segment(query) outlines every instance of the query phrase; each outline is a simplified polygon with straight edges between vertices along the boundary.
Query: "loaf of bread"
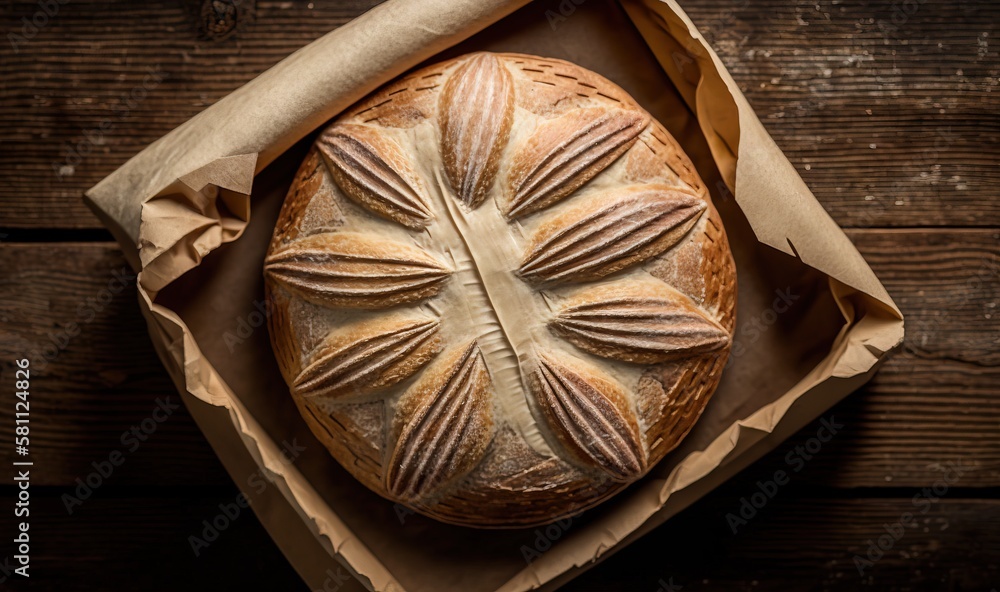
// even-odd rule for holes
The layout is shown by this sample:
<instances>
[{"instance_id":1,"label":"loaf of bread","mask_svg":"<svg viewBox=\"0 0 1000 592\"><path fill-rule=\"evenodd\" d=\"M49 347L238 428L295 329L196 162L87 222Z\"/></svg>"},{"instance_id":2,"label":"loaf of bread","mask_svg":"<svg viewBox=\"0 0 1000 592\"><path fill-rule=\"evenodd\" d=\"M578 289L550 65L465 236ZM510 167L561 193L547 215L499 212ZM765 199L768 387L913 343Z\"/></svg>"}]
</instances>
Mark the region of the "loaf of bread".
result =
<instances>
[{"instance_id":1,"label":"loaf of bread","mask_svg":"<svg viewBox=\"0 0 1000 592\"><path fill-rule=\"evenodd\" d=\"M370 489L413 510L450 524L495 528L539 525L589 509L643 476L686 436L716 387L728 355L734 324L736 274L724 229L691 162L669 133L620 88L598 75L563 61L513 54L475 53L433 65L394 81L357 104L322 131L295 178L281 212L265 263L271 339L279 365L306 423L340 464Z\"/></svg>"}]
</instances>

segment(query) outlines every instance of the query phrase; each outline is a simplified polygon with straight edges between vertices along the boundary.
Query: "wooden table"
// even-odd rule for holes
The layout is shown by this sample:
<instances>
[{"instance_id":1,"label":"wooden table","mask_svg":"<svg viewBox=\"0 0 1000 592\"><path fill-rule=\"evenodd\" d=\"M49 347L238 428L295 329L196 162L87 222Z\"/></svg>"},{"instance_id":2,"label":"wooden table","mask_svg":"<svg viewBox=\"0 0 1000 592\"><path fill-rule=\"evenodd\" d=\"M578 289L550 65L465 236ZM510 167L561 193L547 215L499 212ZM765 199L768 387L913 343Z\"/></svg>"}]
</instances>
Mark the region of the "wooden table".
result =
<instances>
[{"instance_id":1,"label":"wooden table","mask_svg":"<svg viewBox=\"0 0 1000 592\"><path fill-rule=\"evenodd\" d=\"M690 0L682 3L719 53L772 135L827 210L847 231L907 316L907 339L872 382L830 412L845 427L736 535L723 518L786 462L785 455L817 432L818 422L675 519L568 586L568 590L759 590L820 589L992 590L1000 586L1000 275L1000 29L1000 2L942 0ZM195 559L186 539L238 492L183 407L157 428L93 496L67 516L62 496L121 444L122 434L151 413L157 399L177 394L153 352L135 301L134 284L116 292L109 283L125 264L118 247L80 200L81 193L146 145L304 44L366 10L371 2L242 0L236 21L206 28L202 11L222 11L233 2L50 0L59 10L29 39L21 23L42 9L35 0L2 3L0 17L7 39L0 47L0 324L3 393L13 382L15 358L56 341L54 359L33 380L31 529L33 589L108 590L173 590L201 582L229 589L301 589L303 585L252 514L240 517L218 542ZM908 511L915 521L861 577L854 560ZM0 486L0 559L12 551L16 486L8 473ZM13 398L5 393L0 410L0 465L13 461ZM133 96L150 72L166 74L141 96Z\"/></svg>"}]
</instances>

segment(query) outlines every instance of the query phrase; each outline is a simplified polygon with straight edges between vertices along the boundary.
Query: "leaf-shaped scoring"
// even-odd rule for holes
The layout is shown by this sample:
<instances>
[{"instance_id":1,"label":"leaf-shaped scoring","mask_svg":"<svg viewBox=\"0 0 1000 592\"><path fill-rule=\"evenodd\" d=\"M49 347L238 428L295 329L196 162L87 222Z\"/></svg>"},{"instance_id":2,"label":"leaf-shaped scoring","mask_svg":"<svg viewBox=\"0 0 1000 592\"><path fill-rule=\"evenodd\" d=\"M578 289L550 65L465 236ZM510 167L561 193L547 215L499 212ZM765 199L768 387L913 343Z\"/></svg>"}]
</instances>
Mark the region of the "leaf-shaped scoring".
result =
<instances>
[{"instance_id":1,"label":"leaf-shaped scoring","mask_svg":"<svg viewBox=\"0 0 1000 592\"><path fill-rule=\"evenodd\" d=\"M674 246L691 228L708 206L697 197L664 185L642 185L603 193L544 222L529 242L520 270L521 275L527 279L551 281L589 281L608 275L661 253Z\"/></svg>"},{"instance_id":2,"label":"leaf-shaped scoring","mask_svg":"<svg viewBox=\"0 0 1000 592\"><path fill-rule=\"evenodd\" d=\"M396 315L387 318L362 322L330 336L311 353L303 369L293 382L293 389L303 397L325 396L341 397L370 391L397 383L411 376L431 359L440 349L440 340L437 335L439 324L437 320Z\"/></svg>"},{"instance_id":3,"label":"leaf-shaped scoring","mask_svg":"<svg viewBox=\"0 0 1000 592\"><path fill-rule=\"evenodd\" d=\"M329 164L332 176L345 195L361 205L378 214L411 228L422 228L432 217L424 187L399 145L384 133L365 125L338 123L327 129L317 141L317 145Z\"/></svg>"},{"instance_id":4,"label":"leaf-shaped scoring","mask_svg":"<svg viewBox=\"0 0 1000 592\"><path fill-rule=\"evenodd\" d=\"M461 200L471 207L476 207L482 202L494 181L502 151L507 142L513 120L514 94L511 76L501 61L492 53L476 53L457 68L446 83L442 92L439 109L444 170L451 185Z\"/></svg>"},{"instance_id":5,"label":"leaf-shaped scoring","mask_svg":"<svg viewBox=\"0 0 1000 592\"><path fill-rule=\"evenodd\" d=\"M567 196L606 168L631 147L648 123L648 117L641 112L622 109L587 108L575 110L540 125L530 138L519 149L512 159L502 207L505 215L514 218L539 210Z\"/></svg>"},{"instance_id":6,"label":"leaf-shaped scoring","mask_svg":"<svg viewBox=\"0 0 1000 592\"><path fill-rule=\"evenodd\" d=\"M649 364L663 362L686 355L717 350L729 344L729 334L721 327L708 317L685 296L663 282L629 282L613 283L582 291L567 300L552 322L552 327L565 338L582 349L599 356L635 363Z\"/></svg>"},{"instance_id":7,"label":"leaf-shaped scoring","mask_svg":"<svg viewBox=\"0 0 1000 592\"><path fill-rule=\"evenodd\" d=\"M571 358L558 359L548 354L542 354L537 367L532 376L532 390L542 411L554 433L563 445L583 461L604 471L614 480L628 482L642 474L646 466L646 454L641 439L638 421L623 387L597 369Z\"/></svg>"},{"instance_id":8,"label":"leaf-shaped scoring","mask_svg":"<svg viewBox=\"0 0 1000 592\"><path fill-rule=\"evenodd\" d=\"M492 438L494 421L492 414L492 387L489 374L478 345L474 341L467 345L454 349L427 369L416 384L401 397L395 415L393 431L399 435L386 472L386 488L393 496L403 500L414 500L428 496L441 486L464 475L480 461Z\"/></svg>"},{"instance_id":9,"label":"leaf-shaped scoring","mask_svg":"<svg viewBox=\"0 0 1000 592\"><path fill-rule=\"evenodd\" d=\"M429 297L439 292L450 273L446 266L418 248L376 236L349 232L317 234L293 241L284 248L270 255L265 262L265 272L271 278L309 302L320 305L359 308L382 308Z\"/></svg>"}]
</instances>

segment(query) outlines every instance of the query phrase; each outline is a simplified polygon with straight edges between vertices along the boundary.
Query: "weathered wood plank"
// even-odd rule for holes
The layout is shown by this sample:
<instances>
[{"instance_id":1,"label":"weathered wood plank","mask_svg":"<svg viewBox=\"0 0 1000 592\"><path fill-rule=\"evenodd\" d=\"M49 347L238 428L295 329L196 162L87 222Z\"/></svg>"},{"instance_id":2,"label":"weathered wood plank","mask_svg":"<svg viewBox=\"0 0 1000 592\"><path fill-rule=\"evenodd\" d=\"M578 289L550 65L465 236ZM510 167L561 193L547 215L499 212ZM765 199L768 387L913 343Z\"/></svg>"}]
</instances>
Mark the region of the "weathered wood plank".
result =
<instances>
[{"instance_id":1,"label":"weathered wood plank","mask_svg":"<svg viewBox=\"0 0 1000 592\"><path fill-rule=\"evenodd\" d=\"M760 460L747 471L763 479L778 470L797 469L794 481L821 488L894 487L916 487L933 481L950 462L959 462L968 468L963 484L970 487L1000 487L1000 415L996 412L1000 397L1000 371L995 367L984 369L951 361L933 363L902 352L893 356L870 383L821 416L842 426L830 441L819 446L815 436L823 423L815 421Z\"/></svg>"},{"instance_id":2,"label":"weathered wood plank","mask_svg":"<svg viewBox=\"0 0 1000 592\"><path fill-rule=\"evenodd\" d=\"M997 91L1000 62L995 44L1000 20L1000 4L988 0L953 2L945 0L881 1L857 0L699 0L683 6L719 54L770 133L829 212L843 226L859 227L910 226L997 226L1000 222L1000 205L991 195L1000 178L1000 96Z\"/></svg>"},{"instance_id":3,"label":"weathered wood plank","mask_svg":"<svg viewBox=\"0 0 1000 592\"><path fill-rule=\"evenodd\" d=\"M857 227L912 226L995 226L1000 224L1000 207L992 195L1000 176L995 164L1000 154L1000 102L997 51L989 43L997 38L1000 6L992 2L816 0L701 0L684 4L746 92L757 113L826 208L842 225ZM8 171L7 182L0 184L0 227L96 227L100 225L79 200L82 192L154 140L303 45L377 4L376 0L341 2L256 2L256 17L225 42L200 37L198 8L161 0L157 2L76 2L65 7L15 53L11 43L0 44L0 138L0 170ZM17 32L21 21L39 9L37 3L27 0L13 3L2 15L3 30ZM910 4L920 8L902 24L893 26L894 15ZM540 0L559 10L560 0Z\"/></svg>"},{"instance_id":4,"label":"weathered wood plank","mask_svg":"<svg viewBox=\"0 0 1000 592\"><path fill-rule=\"evenodd\" d=\"M200 37L200 2L153 1L149 2L75 2L64 6L29 40L0 44L0 138L0 169L6 172L4 184L0 184L0 227L100 227L99 223L82 202L82 193L144 147L310 41L360 15L378 1L312 2L257 1L255 19L226 41L211 41ZM9 4L0 17L3 32L20 32L23 18L31 19L40 6L33 0Z\"/></svg>"},{"instance_id":5,"label":"weathered wood plank","mask_svg":"<svg viewBox=\"0 0 1000 592\"><path fill-rule=\"evenodd\" d=\"M848 231L849 235L906 316L907 351L918 357L966 362L982 368L995 367L1000 361L1000 303L1000 229L986 229L973 231L935 230Z\"/></svg>"},{"instance_id":6,"label":"weathered wood plank","mask_svg":"<svg viewBox=\"0 0 1000 592\"><path fill-rule=\"evenodd\" d=\"M1000 367L997 304L1000 299L1000 242L997 231L972 231L854 231L850 233L907 316L908 335L903 350L894 354L871 383L831 411L847 427L799 476L803 482L836 487L920 486L936 476L941 464L958 459L975 465L964 482L971 487L1000 486ZM111 243L0 245L0 306L5 331L0 341L4 381L10 381L12 360L51 342L50 334L64 340L68 323L80 324L79 334L34 378L33 437L36 452L46 460L37 469L38 484L65 485L92 470L89 464L122 447L121 434L151 414L156 399L173 395L173 388L152 349L130 285L96 312L93 305L108 296L108 281L125 266L120 254ZM114 478L118 484L226 483L228 479L183 408L163 424ZM761 466L781 465L787 452L816 433L817 423L767 457ZM11 407L0 405L0 441L12 438ZM0 463L10 460L11 450L0 448Z\"/></svg>"},{"instance_id":7,"label":"weathered wood plank","mask_svg":"<svg viewBox=\"0 0 1000 592\"><path fill-rule=\"evenodd\" d=\"M118 248L110 243L0 245L0 360L4 384L14 384L14 361L26 356L31 360L31 458L36 462L34 483L38 485L67 485L93 471L91 463L106 460L113 451L124 452L125 462L108 481L117 485L148 484L190 484L226 482L226 473L182 404L143 441L128 432L151 416L159 401L181 404L177 393L155 354L137 304L134 281ZM14 402L0 406L0 439L14 442ZM0 455L9 464L14 451L7 445Z\"/></svg>"}]
</instances>

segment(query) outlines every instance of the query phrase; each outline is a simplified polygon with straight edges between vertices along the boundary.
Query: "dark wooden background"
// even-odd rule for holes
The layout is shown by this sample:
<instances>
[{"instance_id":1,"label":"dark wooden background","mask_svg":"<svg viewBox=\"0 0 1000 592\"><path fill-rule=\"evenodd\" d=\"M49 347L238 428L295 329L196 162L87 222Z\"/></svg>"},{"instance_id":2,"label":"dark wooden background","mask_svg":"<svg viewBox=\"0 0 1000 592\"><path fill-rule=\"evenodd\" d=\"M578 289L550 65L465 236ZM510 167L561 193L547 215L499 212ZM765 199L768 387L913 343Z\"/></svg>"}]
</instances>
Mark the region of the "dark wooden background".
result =
<instances>
[{"instance_id":1,"label":"dark wooden background","mask_svg":"<svg viewBox=\"0 0 1000 592\"><path fill-rule=\"evenodd\" d=\"M861 250L907 317L907 340L872 382L830 412L845 427L735 536L723 518L778 468L787 468L783 457L817 431L818 422L663 527L615 556L566 589L646 591L682 586L684 590L994 590L1000 586L1000 183L1000 3L990 0L686 0L681 3L713 44L775 139L821 202ZM197 589L196 580L225 589L301 589L303 585L252 514L244 515L197 559L186 539L238 492L185 410L177 411L70 517L59 498L120 444L121 433L150 414L155 399L175 393L150 344L130 286L116 295L106 286L125 261L112 239L81 201L81 193L139 150L299 47L368 9L374 1L240 1L234 23L226 2L172 0L115 2L58 0L58 12L25 43L10 40L40 8L36 0L0 3L0 241L0 393L0 465L13 461L13 360L62 338L57 357L34 374L32 403L32 581L36 590ZM917 509L916 524L860 577L853 560L905 513ZM14 487L6 468L0 493L0 559L12 553ZM964 474L921 513L913 500L926 487L940 486L949 463L958 463ZM130 105L123 99L141 85L150 68L169 75ZM206 27L204 10L223 15ZM2 585L24 588L24 582L8 578Z\"/></svg>"}]
</instances>

